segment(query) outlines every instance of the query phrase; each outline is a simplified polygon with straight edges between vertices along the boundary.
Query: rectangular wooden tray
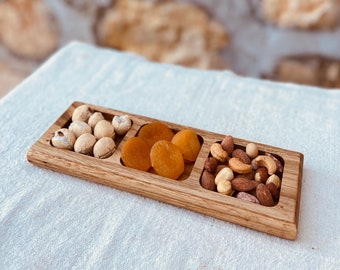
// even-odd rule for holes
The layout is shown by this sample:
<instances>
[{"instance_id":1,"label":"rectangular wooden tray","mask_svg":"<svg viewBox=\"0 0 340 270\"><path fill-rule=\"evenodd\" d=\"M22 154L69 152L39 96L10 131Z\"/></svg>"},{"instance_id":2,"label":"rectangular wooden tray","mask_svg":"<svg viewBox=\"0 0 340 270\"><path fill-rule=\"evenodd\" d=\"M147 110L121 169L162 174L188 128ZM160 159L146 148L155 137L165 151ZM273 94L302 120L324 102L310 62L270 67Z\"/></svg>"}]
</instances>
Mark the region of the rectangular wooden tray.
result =
<instances>
[{"instance_id":1,"label":"rectangular wooden tray","mask_svg":"<svg viewBox=\"0 0 340 270\"><path fill-rule=\"evenodd\" d=\"M121 162L120 155L122 146L127 139L135 136L142 125L155 121L156 119L88 104L94 111L102 112L107 120L111 120L114 115L128 114L131 118L133 123L131 128L124 136L115 138L117 148L113 155L106 159L99 159L70 151L56 148L51 145L51 139L57 129L68 126L71 122L71 117L75 108L86 103L78 102L73 102L67 109L30 148L27 153L27 160L35 165L74 176L122 190L147 197L207 215L283 238L291 240L296 239L298 227L299 211L303 162L303 154L255 142L261 151L269 152L282 158L284 165L279 202L275 206L270 207L248 202L226 195L204 189L200 184L200 178L203 171L205 161L209 154L211 144L222 140L226 134L218 134L199 129L191 128L202 138L202 146L195 163L187 167L183 177L178 181L162 177L154 173L140 171L125 167ZM177 131L188 127L164 121L173 130ZM234 138L235 145L245 147L250 141Z\"/></svg>"}]
</instances>

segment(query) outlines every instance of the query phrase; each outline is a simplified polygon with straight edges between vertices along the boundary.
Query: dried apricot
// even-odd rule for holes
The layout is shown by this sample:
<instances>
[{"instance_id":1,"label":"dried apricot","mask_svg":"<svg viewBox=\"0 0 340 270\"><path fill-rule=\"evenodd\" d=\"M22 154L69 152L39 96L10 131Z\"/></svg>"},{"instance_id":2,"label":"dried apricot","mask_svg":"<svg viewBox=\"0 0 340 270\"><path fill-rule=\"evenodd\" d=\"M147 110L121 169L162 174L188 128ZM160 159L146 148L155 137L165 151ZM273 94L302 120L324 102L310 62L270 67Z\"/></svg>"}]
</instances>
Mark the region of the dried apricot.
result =
<instances>
[{"instance_id":1,"label":"dried apricot","mask_svg":"<svg viewBox=\"0 0 340 270\"><path fill-rule=\"evenodd\" d=\"M121 158L125 166L136 169L144 171L148 171L149 170L151 166L150 153L150 148L146 142L142 139L138 137L132 137L125 142L122 147L121 154Z\"/></svg>"},{"instance_id":2,"label":"dried apricot","mask_svg":"<svg viewBox=\"0 0 340 270\"><path fill-rule=\"evenodd\" d=\"M148 144L150 148L154 145L153 144L160 140L166 140L171 141L171 140L174 135L172 131L167 125L160 121L156 121L156 122L149 123L141 127L138 134L138 137L142 138Z\"/></svg>"},{"instance_id":3,"label":"dried apricot","mask_svg":"<svg viewBox=\"0 0 340 270\"><path fill-rule=\"evenodd\" d=\"M178 179L184 171L184 161L182 153L178 147L167 140L160 140L155 143L151 149L150 154L151 164L154 169L159 175L173 179Z\"/></svg>"},{"instance_id":4,"label":"dried apricot","mask_svg":"<svg viewBox=\"0 0 340 270\"><path fill-rule=\"evenodd\" d=\"M189 129L183 129L181 130L175 134L171 141L174 144L180 149L183 154L183 159L184 157L185 162L194 162L196 159L201 147L201 145L197 135L193 130Z\"/></svg>"}]
</instances>

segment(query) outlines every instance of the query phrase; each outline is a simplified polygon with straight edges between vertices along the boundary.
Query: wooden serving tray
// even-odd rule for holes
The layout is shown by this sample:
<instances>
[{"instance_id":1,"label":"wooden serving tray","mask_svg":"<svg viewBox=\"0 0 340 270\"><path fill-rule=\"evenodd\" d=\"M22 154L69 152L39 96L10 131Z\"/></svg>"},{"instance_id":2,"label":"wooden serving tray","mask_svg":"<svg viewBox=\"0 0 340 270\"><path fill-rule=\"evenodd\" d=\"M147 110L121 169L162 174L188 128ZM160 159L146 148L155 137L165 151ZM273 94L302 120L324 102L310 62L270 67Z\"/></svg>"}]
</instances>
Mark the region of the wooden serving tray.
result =
<instances>
[{"instance_id":1,"label":"wooden serving tray","mask_svg":"<svg viewBox=\"0 0 340 270\"><path fill-rule=\"evenodd\" d=\"M259 150L271 153L280 157L284 163L279 202L273 208L245 201L205 189L200 184L200 178L204 167L204 163L210 152L211 143L222 141L226 134L218 134L198 129L192 128L199 136L202 146L195 163L186 167L185 171L180 180L172 180L150 172L144 172L126 167L122 163L120 157L121 149L125 140L135 136L142 125L155 121L155 119L88 104L94 111L102 112L106 120L111 120L114 115L128 114L131 118L133 123L131 128L124 136L115 138L117 148L113 155L106 159L99 159L70 151L56 148L51 145L51 139L57 129L68 126L71 122L71 117L75 108L86 103L74 102L67 109L30 148L27 153L27 160L35 165L74 176L147 197L237 224L283 238L293 240L297 237L303 162L303 154L263 144L257 143ZM164 121L174 132L188 127ZM235 146L244 147L251 141L234 138Z\"/></svg>"}]
</instances>

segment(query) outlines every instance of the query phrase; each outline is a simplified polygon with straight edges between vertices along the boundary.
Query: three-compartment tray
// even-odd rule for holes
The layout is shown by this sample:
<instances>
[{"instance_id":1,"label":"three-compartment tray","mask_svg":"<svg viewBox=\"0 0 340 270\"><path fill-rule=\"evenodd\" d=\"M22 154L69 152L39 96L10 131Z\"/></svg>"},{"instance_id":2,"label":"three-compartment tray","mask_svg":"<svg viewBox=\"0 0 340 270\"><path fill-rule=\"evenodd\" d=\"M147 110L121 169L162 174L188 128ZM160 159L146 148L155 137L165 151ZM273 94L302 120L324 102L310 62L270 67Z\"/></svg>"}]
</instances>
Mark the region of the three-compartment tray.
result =
<instances>
[{"instance_id":1,"label":"three-compartment tray","mask_svg":"<svg viewBox=\"0 0 340 270\"><path fill-rule=\"evenodd\" d=\"M210 147L212 143L221 141L225 135L192 128L200 138L202 145L195 163L186 166L185 171L179 180L174 180L163 177L151 172L145 172L125 167L121 161L121 152L122 146L127 139L135 136L143 125L158 120L98 106L87 104L93 111L101 112L107 120L111 121L114 115L128 114L132 121L132 128L123 136L116 136L115 141L117 147L112 156L106 159L98 159L94 157L80 154L73 151L55 148L50 143L55 131L70 124L73 111L77 107L86 103L78 102L73 102L67 109L30 148L27 153L27 160L35 165L70 175L150 198L207 215L283 238L291 240L296 239L298 226L303 160L303 154L255 142L261 152L268 152L280 157L284 163L284 169L282 175L279 201L275 206L269 207L245 201L205 189L200 185L200 178L204 168L204 163L210 152ZM175 132L187 127L162 120ZM235 146L244 147L251 141L234 138Z\"/></svg>"}]
</instances>

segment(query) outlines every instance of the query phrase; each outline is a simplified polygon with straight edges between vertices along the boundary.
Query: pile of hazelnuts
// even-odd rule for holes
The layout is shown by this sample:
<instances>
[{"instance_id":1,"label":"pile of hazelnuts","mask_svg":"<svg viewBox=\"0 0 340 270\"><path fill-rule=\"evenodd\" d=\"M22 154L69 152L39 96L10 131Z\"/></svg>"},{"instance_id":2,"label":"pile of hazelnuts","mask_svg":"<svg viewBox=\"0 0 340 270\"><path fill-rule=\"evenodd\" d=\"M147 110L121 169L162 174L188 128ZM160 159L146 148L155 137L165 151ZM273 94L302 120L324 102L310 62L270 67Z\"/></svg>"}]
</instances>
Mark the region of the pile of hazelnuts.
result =
<instances>
[{"instance_id":1,"label":"pile of hazelnuts","mask_svg":"<svg viewBox=\"0 0 340 270\"><path fill-rule=\"evenodd\" d=\"M93 156L102 159L110 157L114 152L116 148L116 145L114 140L116 135L123 135L130 129L132 122L128 115L115 115L111 121L108 121L101 112L93 111L89 106L84 104L77 107L73 112L72 117L72 121L68 127L69 128L61 128L55 131L51 141L52 146L63 149L67 149L81 154Z\"/></svg>"}]
</instances>

